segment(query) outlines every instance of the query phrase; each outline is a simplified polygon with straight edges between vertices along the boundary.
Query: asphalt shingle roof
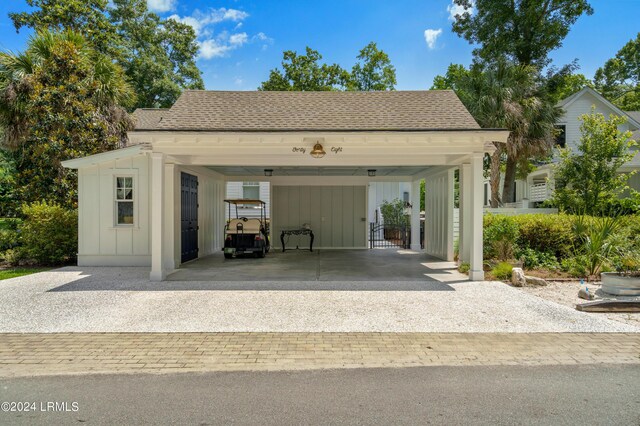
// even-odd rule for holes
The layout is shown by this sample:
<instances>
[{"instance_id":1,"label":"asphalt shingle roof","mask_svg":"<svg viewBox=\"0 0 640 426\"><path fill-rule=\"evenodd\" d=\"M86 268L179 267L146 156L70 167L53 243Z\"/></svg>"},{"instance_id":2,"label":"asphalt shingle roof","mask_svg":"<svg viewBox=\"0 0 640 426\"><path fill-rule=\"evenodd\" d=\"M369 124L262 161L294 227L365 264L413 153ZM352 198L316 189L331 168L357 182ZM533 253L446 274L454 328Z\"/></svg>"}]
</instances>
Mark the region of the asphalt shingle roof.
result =
<instances>
[{"instance_id":1,"label":"asphalt shingle roof","mask_svg":"<svg viewBox=\"0 0 640 426\"><path fill-rule=\"evenodd\" d=\"M288 131L323 130L327 131L428 130L479 129L480 127L453 91L446 90L438 91L347 92L284 92L250 91L185 91L171 109L161 114L161 119L152 127L144 120L139 121L143 127L137 126L136 130L228 131Z\"/></svg>"},{"instance_id":2,"label":"asphalt shingle roof","mask_svg":"<svg viewBox=\"0 0 640 426\"><path fill-rule=\"evenodd\" d=\"M163 109L153 108L138 108L132 114L135 120L135 130L144 130L155 129L162 118L169 110L168 108Z\"/></svg>"}]
</instances>

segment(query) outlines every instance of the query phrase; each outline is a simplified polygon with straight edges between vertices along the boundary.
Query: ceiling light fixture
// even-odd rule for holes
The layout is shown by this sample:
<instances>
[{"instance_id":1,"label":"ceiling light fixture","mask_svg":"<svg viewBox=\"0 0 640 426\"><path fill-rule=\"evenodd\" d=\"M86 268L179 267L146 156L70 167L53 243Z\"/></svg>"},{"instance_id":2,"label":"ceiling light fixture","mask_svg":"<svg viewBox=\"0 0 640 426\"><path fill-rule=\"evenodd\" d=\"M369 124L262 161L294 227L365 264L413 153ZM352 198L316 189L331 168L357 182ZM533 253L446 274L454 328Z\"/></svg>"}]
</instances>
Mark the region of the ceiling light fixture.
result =
<instances>
[{"instance_id":1,"label":"ceiling light fixture","mask_svg":"<svg viewBox=\"0 0 640 426\"><path fill-rule=\"evenodd\" d=\"M273 169L264 169L264 176L270 177L273 176Z\"/></svg>"},{"instance_id":2,"label":"ceiling light fixture","mask_svg":"<svg viewBox=\"0 0 640 426\"><path fill-rule=\"evenodd\" d=\"M375 177L376 175L376 169L368 169L368 176L371 177Z\"/></svg>"},{"instance_id":3,"label":"ceiling light fixture","mask_svg":"<svg viewBox=\"0 0 640 426\"><path fill-rule=\"evenodd\" d=\"M322 146L319 142L316 142L310 154L315 158L321 158L325 156L326 154Z\"/></svg>"}]
</instances>

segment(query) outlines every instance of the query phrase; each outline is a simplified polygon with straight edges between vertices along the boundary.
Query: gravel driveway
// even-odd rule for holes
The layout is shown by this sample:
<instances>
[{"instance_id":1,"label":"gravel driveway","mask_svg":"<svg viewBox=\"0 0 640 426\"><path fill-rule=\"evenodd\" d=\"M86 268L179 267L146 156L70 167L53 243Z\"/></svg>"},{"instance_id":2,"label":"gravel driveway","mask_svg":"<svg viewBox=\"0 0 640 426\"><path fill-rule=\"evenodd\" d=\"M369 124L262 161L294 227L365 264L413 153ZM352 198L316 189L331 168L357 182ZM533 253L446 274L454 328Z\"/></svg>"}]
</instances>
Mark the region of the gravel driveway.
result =
<instances>
[{"instance_id":1,"label":"gravel driveway","mask_svg":"<svg viewBox=\"0 0 640 426\"><path fill-rule=\"evenodd\" d=\"M297 281L281 282L210 282L202 281L149 283L147 268L87 268L69 267L0 282L0 332L240 332L244 331L269 332L600 332L640 332L640 328L576 310L523 292L498 282L473 283L464 281L439 282L435 281L386 282L336 281L326 283Z\"/></svg>"}]
</instances>

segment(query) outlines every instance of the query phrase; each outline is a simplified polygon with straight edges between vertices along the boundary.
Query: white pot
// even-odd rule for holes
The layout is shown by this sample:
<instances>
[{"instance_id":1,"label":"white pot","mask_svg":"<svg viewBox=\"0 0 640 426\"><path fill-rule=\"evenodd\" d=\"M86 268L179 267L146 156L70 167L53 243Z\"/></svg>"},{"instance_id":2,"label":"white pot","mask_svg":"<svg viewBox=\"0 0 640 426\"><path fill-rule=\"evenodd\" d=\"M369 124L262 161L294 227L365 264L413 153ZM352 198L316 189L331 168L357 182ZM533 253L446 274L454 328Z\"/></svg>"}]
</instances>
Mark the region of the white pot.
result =
<instances>
[{"instance_id":1,"label":"white pot","mask_svg":"<svg viewBox=\"0 0 640 426\"><path fill-rule=\"evenodd\" d=\"M606 293L615 295L632 296L636 296L640 295L640 277L635 277L623 276L614 272L606 272L601 274L602 285L601 290Z\"/></svg>"}]
</instances>

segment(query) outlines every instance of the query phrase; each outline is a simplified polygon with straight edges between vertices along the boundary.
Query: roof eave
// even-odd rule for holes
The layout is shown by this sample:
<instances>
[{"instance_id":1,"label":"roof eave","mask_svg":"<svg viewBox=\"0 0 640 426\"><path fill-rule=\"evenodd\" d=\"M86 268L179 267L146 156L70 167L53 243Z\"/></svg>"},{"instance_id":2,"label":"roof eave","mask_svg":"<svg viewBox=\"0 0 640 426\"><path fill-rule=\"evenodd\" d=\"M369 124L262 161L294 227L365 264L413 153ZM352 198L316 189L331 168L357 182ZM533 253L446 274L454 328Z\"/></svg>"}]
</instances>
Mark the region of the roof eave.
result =
<instances>
[{"instance_id":1,"label":"roof eave","mask_svg":"<svg viewBox=\"0 0 640 426\"><path fill-rule=\"evenodd\" d=\"M131 131L136 133L149 132L186 132L229 133L294 133L299 132L346 133L355 132L359 133L366 132L461 132L505 131L508 129L496 128L427 128L423 129L417 128L392 128L362 129L338 129L334 128L330 129L312 128L289 128L285 129L241 128L235 129L231 128L219 129L183 128L156 128L152 129L135 129Z\"/></svg>"},{"instance_id":2,"label":"roof eave","mask_svg":"<svg viewBox=\"0 0 640 426\"><path fill-rule=\"evenodd\" d=\"M130 157L139 154L144 151L148 151L150 149L148 145L144 144L139 144L133 146L122 148L88 156L62 161L61 163L63 167L71 169L77 169L90 166L107 161Z\"/></svg>"}]
</instances>

